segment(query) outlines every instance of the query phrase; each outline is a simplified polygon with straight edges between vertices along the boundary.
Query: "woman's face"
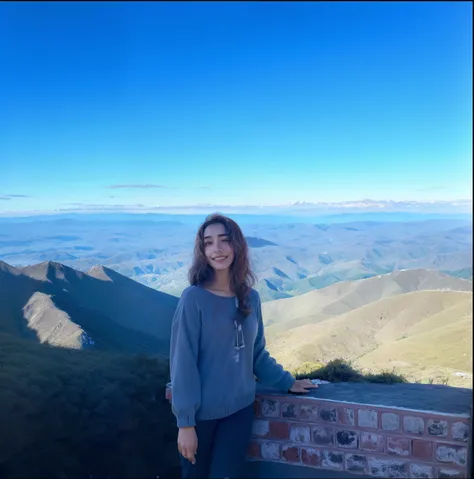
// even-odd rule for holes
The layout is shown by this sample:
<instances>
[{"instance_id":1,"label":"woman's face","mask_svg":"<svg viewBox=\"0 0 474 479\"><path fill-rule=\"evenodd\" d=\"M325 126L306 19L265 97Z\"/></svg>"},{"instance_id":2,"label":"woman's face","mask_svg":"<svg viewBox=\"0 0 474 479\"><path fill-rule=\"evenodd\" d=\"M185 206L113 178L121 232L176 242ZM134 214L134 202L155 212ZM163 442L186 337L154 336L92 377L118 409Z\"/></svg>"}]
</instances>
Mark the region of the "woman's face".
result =
<instances>
[{"instance_id":1,"label":"woman's face","mask_svg":"<svg viewBox=\"0 0 474 479\"><path fill-rule=\"evenodd\" d=\"M230 243L229 237L223 224L217 223L216 224L212 224L206 227L204 231L204 250L207 261L214 270L219 271L228 269L231 265L234 259L234 251Z\"/></svg>"}]
</instances>

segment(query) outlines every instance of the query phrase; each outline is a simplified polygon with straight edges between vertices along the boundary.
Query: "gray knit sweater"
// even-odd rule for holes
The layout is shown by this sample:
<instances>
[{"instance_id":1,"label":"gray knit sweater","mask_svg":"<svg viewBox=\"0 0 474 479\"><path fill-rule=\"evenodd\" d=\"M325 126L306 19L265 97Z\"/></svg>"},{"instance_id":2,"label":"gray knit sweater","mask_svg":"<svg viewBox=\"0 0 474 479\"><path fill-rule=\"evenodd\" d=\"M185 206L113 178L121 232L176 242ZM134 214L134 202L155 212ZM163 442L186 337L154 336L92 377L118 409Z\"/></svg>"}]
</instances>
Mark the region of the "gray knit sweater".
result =
<instances>
[{"instance_id":1,"label":"gray knit sweater","mask_svg":"<svg viewBox=\"0 0 474 479\"><path fill-rule=\"evenodd\" d=\"M286 391L292 387L294 380L291 374L287 372L271 357L266 349L259 293L252 289L250 294L251 314L240 322L234 322L237 310L237 301L235 297L225 297L219 296L199 286L190 286L182 294L173 319L171 336L170 359L170 367L172 391L172 409L177 419L178 427L194 426L196 421L221 418L230 415L251 404L255 399L255 375L262 384Z\"/></svg>"}]
</instances>

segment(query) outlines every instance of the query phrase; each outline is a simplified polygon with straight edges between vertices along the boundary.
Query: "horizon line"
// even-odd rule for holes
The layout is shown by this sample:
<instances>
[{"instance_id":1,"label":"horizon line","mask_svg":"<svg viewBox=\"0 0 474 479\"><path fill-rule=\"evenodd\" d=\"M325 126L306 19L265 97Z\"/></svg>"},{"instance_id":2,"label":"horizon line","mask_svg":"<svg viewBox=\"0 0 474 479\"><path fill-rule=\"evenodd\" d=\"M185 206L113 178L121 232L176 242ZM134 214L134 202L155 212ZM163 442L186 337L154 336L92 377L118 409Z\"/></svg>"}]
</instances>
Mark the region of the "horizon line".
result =
<instances>
[{"instance_id":1,"label":"horizon line","mask_svg":"<svg viewBox=\"0 0 474 479\"><path fill-rule=\"evenodd\" d=\"M210 211L216 212L221 209L240 210L256 210L261 212L279 209L295 212L305 212L331 210L338 212L366 213L370 212L403 213L411 212L428 213L428 211L420 211L427 208L446 207L453 209L463 209L470 207L471 211L467 212L472 214L472 198L464 198L449 200L392 200L388 199L380 200L367 199L338 201L339 202L321 201L312 202L302 201L288 202L280 204L261 205L251 204L226 204L163 205L123 204L117 205L76 203L74 208L65 208L22 210L0 210L0 217L16 217L48 215L77 214L112 213L147 214L172 212L176 214L185 210ZM452 214L461 213L453 210Z\"/></svg>"}]
</instances>

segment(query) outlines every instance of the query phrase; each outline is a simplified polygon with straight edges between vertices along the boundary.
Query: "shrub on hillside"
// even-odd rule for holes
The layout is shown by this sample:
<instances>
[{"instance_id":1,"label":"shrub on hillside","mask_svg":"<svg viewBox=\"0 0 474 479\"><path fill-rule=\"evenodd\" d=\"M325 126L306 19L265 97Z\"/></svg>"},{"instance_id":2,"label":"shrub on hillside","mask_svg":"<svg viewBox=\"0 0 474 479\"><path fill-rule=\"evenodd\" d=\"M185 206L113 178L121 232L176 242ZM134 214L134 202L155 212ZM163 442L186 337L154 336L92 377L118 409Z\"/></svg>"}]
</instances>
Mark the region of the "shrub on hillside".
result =
<instances>
[{"instance_id":1,"label":"shrub on hillside","mask_svg":"<svg viewBox=\"0 0 474 479\"><path fill-rule=\"evenodd\" d=\"M323 363L304 362L291 370L292 375L299 379L303 378L307 378L323 367ZM316 378L310 377L314 380Z\"/></svg>"},{"instance_id":2,"label":"shrub on hillside","mask_svg":"<svg viewBox=\"0 0 474 479\"><path fill-rule=\"evenodd\" d=\"M304 378L325 380L331 382L359 382L386 383L390 384L395 383L406 383L407 381L404 377L393 372L386 371L376 374L371 373L365 374L355 369L350 362L343 359L335 359L324 365L317 363L304 363L290 372L298 379Z\"/></svg>"}]
</instances>

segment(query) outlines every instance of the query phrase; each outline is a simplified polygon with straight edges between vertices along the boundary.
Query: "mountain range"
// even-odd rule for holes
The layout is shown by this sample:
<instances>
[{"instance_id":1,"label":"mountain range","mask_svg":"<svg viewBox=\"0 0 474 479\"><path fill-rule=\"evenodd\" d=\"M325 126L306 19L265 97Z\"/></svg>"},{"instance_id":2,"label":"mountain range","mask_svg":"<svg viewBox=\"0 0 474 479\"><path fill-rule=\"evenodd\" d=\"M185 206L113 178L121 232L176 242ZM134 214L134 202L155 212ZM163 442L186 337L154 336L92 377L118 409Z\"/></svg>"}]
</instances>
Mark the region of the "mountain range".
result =
<instances>
[{"instance_id":1,"label":"mountain range","mask_svg":"<svg viewBox=\"0 0 474 479\"><path fill-rule=\"evenodd\" d=\"M392 213L391 219L380 220L380 214L341 214L319 218L270 215L233 215L244 231L249 247L252 265L259 279L256 286L264 302L296 296L343 281L367 278L403 269L433 269L466 279L472 279L472 218L453 216L433 219L417 214ZM19 220L0 224L0 259L18 268L50 259L86 273L96 265L102 265L154 289L178 297L187 284L187 272L191 262L195 232L203 217L196 215L105 215L97 214Z\"/></svg>"},{"instance_id":2,"label":"mountain range","mask_svg":"<svg viewBox=\"0 0 474 479\"><path fill-rule=\"evenodd\" d=\"M262 307L268 349L277 360L290 369L306 362L323 363L336 358L344 358L372 371L395 368L400 372L414 379L448 376L453 384L472 384L472 348L470 342L472 327L472 283L434 270L419 269L397 271L364 279L341 282L294 297L268 301ZM171 321L179 298L152 289L103 266L97 266L84 273L59 263L49 261L26 267L15 267L0 261L0 332L27 340L76 349L93 349L126 353L146 353L168 357Z\"/></svg>"}]
</instances>

